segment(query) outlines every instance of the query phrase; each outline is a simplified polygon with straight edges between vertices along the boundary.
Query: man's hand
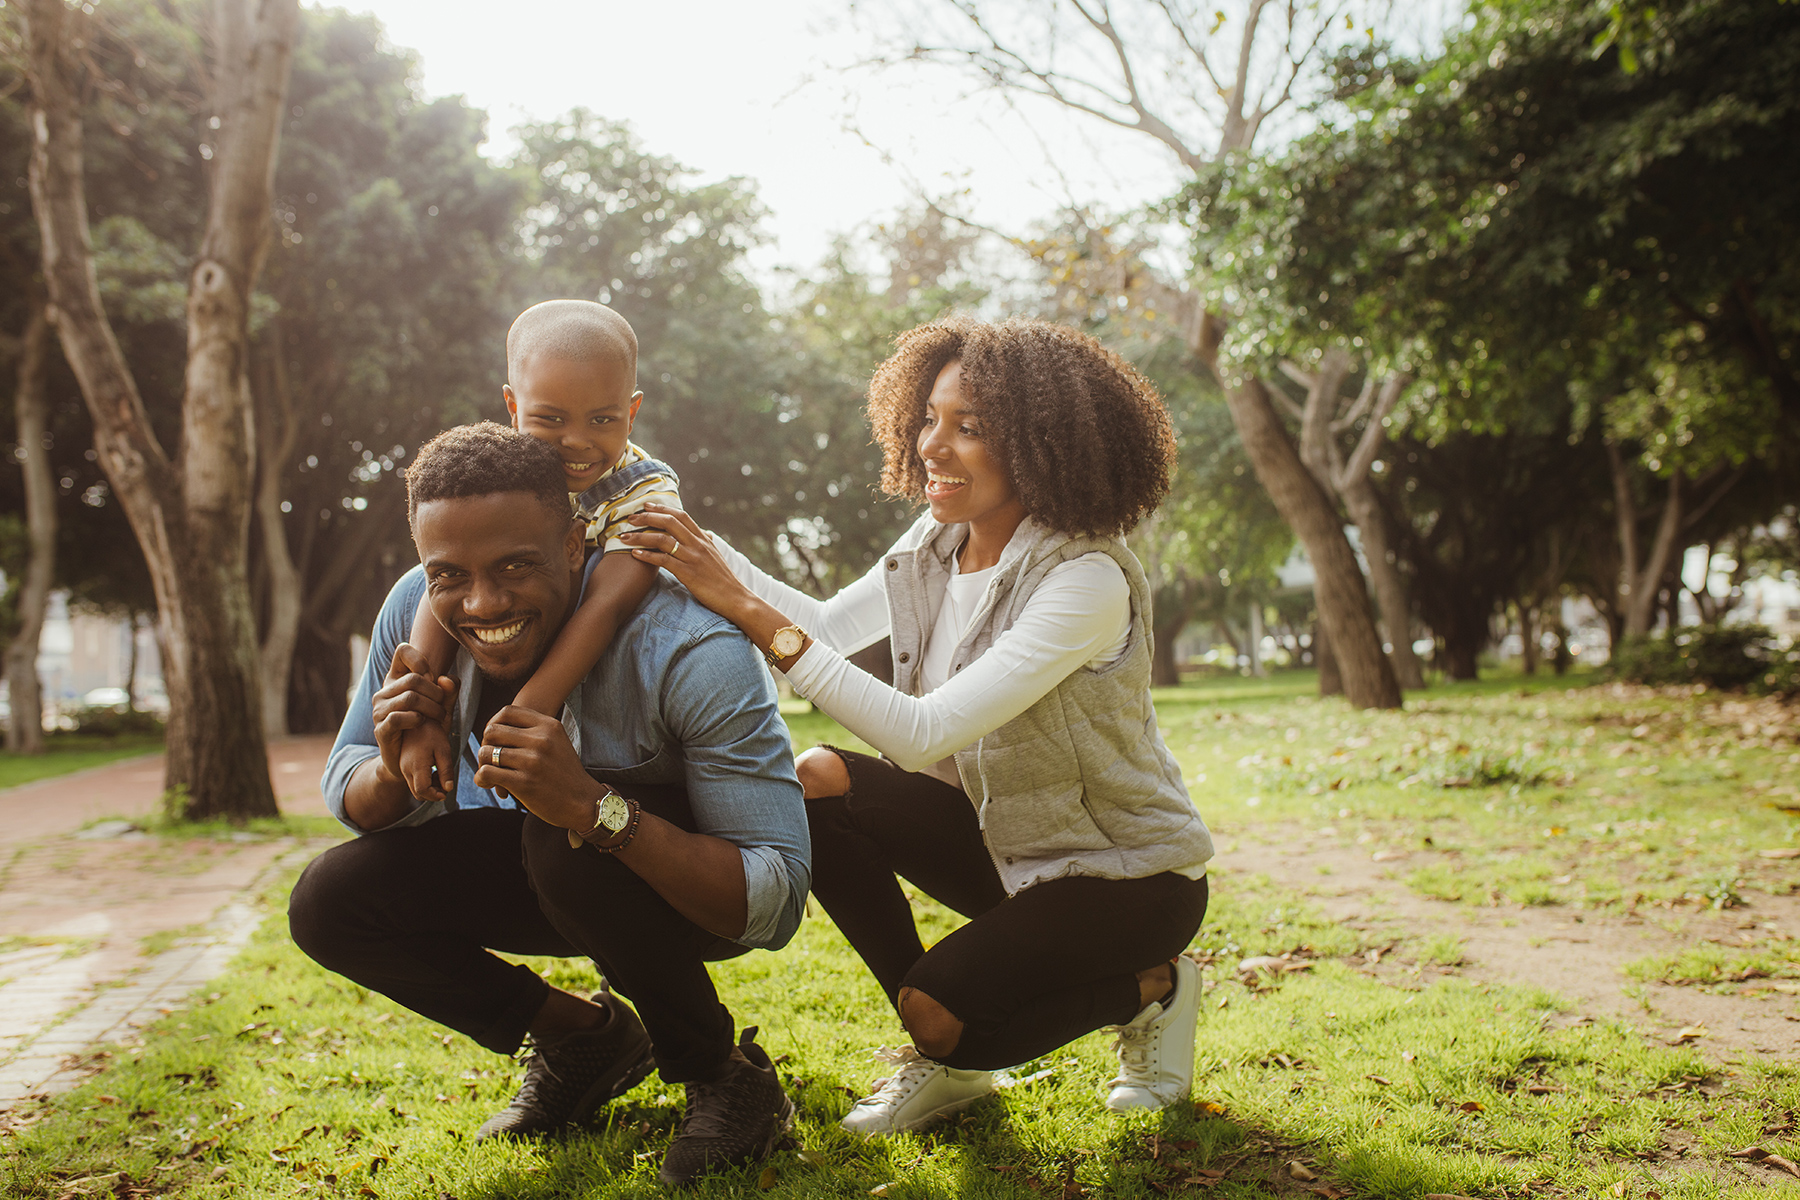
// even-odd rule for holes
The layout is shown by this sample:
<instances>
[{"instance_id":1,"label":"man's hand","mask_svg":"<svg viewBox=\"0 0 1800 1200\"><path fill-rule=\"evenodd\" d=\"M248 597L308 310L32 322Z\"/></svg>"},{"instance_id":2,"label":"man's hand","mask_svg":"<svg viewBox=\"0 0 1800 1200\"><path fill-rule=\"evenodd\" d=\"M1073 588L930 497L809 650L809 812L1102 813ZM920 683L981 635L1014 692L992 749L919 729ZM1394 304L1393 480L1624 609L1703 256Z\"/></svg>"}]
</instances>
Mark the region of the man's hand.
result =
<instances>
[{"instance_id":1,"label":"man's hand","mask_svg":"<svg viewBox=\"0 0 1800 1200\"><path fill-rule=\"evenodd\" d=\"M586 773L559 720L517 705L508 705L497 712L484 730L474 782L480 787L503 789L537 817L556 827L587 832L594 818L594 804L605 789Z\"/></svg>"},{"instance_id":2,"label":"man's hand","mask_svg":"<svg viewBox=\"0 0 1800 1200\"><path fill-rule=\"evenodd\" d=\"M457 681L449 676L430 677L430 665L424 655L409 644L401 643L396 649L383 687L372 698L372 715L377 744L381 752L378 780L384 784L397 784L423 799L442 800L445 792L440 787L434 797L410 788L402 761L403 739L429 745L428 738L405 739L407 732L434 726L447 747L447 723L455 701Z\"/></svg>"}]
</instances>

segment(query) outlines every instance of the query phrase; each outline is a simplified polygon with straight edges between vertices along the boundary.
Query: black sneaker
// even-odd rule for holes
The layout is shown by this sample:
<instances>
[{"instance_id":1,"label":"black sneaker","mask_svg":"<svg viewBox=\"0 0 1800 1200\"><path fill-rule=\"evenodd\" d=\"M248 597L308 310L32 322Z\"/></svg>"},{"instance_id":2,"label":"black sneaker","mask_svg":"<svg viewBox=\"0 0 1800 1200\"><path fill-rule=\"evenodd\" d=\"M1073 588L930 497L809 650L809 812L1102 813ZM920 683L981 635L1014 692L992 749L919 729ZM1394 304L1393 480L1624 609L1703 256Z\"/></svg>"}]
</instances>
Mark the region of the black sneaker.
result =
<instances>
[{"instance_id":1,"label":"black sneaker","mask_svg":"<svg viewBox=\"0 0 1800 1200\"><path fill-rule=\"evenodd\" d=\"M673 1187L685 1186L709 1171L749 1164L767 1156L792 1123L795 1108L780 1085L769 1057L754 1041L756 1027L746 1028L721 1077L711 1082L686 1084L686 1108L658 1175L663 1183Z\"/></svg>"},{"instance_id":2,"label":"black sneaker","mask_svg":"<svg viewBox=\"0 0 1800 1200\"><path fill-rule=\"evenodd\" d=\"M592 1001L608 1012L607 1021L594 1029L569 1033L553 1039L529 1038L524 1083L508 1106L485 1122L475 1134L476 1142L497 1136L532 1137L548 1134L590 1115L593 1111L641 1082L653 1068L650 1038L634 1012L607 993L595 993Z\"/></svg>"}]
</instances>

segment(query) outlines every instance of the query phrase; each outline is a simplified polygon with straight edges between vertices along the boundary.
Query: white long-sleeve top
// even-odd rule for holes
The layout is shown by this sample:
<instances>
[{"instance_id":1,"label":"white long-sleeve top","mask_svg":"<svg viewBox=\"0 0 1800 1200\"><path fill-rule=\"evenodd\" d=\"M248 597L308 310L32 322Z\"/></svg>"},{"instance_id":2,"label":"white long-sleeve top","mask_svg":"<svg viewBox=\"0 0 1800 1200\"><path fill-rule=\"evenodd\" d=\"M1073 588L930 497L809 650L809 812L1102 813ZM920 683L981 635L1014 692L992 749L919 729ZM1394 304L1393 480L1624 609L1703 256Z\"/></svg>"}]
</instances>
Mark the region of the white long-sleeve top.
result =
<instances>
[{"instance_id":1,"label":"white long-sleeve top","mask_svg":"<svg viewBox=\"0 0 1800 1200\"><path fill-rule=\"evenodd\" d=\"M811 635L813 642L786 675L794 687L834 719L905 770L943 774L939 763L1025 711L1080 667L1109 665L1124 652L1130 633L1129 587L1120 566L1107 554L1085 555L1054 567L1027 600L1016 622L965 668L921 696L907 696L850 663L844 658L892 634L882 561L828 600L817 600L769 576L715 535L714 542L733 571L753 592ZM934 621L932 641L943 634L942 623ZM960 787L952 768L947 780Z\"/></svg>"}]
</instances>

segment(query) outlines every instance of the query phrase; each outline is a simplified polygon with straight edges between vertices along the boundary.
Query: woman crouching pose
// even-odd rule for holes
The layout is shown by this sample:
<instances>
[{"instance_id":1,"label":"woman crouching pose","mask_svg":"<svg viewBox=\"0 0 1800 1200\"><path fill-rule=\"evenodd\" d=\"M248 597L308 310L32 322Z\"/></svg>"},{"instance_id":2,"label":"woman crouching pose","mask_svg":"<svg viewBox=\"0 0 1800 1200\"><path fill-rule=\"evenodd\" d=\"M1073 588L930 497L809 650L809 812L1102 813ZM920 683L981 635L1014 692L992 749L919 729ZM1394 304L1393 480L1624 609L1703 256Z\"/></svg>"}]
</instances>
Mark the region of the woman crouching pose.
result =
<instances>
[{"instance_id":1,"label":"woman crouching pose","mask_svg":"<svg viewBox=\"0 0 1800 1200\"><path fill-rule=\"evenodd\" d=\"M823 603L781 584L676 511L641 514L647 528L628 536L643 560L669 569L704 603L739 626L815 705L882 753L879 758L821 746L799 757L814 851L814 893L892 1000L913 1045L886 1054L896 1071L847 1115L844 1127L872 1135L916 1128L994 1090L990 1070L1031 1060L1099 1027L1114 1026L1119 1066L1105 1103L1114 1110L1163 1108L1190 1089L1200 980L1183 954L1204 918L1211 839L1158 730L1150 694L1150 591L1140 564L1121 539L1164 498L1175 451L1170 419L1152 385L1119 357L1077 330L1027 319L991 324L955 317L910 330L872 380L867 411L885 454L882 488L930 508L864 577ZM925 951L899 877L970 920ZM845 656L891 636L895 679L891 687L845 661Z\"/></svg>"}]
</instances>

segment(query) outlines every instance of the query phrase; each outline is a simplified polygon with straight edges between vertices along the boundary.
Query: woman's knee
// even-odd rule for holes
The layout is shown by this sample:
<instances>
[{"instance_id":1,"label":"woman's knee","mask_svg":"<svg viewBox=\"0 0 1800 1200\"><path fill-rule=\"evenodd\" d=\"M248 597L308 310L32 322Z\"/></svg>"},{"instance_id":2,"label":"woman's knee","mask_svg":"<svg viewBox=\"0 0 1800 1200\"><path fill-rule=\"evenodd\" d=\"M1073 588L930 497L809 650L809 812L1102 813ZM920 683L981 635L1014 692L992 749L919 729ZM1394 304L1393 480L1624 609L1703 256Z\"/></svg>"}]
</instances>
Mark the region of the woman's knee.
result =
<instances>
[{"instance_id":1,"label":"woman's knee","mask_svg":"<svg viewBox=\"0 0 1800 1200\"><path fill-rule=\"evenodd\" d=\"M930 1058L941 1060L953 1053L959 1044L963 1031L963 1023L929 995L910 987L901 987L897 1007L903 1025L911 1036L914 1045L919 1052Z\"/></svg>"},{"instance_id":2,"label":"woman's knee","mask_svg":"<svg viewBox=\"0 0 1800 1200\"><path fill-rule=\"evenodd\" d=\"M817 746L803 753L795 760L796 772L803 789L804 798L808 800L843 796L849 792L851 783L847 767L842 757L829 747Z\"/></svg>"}]
</instances>

